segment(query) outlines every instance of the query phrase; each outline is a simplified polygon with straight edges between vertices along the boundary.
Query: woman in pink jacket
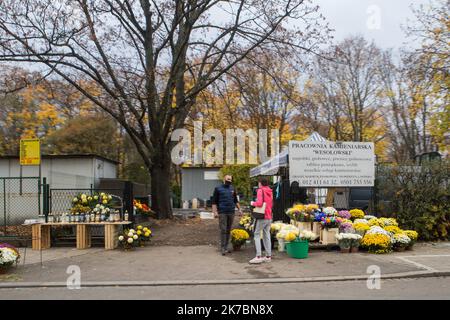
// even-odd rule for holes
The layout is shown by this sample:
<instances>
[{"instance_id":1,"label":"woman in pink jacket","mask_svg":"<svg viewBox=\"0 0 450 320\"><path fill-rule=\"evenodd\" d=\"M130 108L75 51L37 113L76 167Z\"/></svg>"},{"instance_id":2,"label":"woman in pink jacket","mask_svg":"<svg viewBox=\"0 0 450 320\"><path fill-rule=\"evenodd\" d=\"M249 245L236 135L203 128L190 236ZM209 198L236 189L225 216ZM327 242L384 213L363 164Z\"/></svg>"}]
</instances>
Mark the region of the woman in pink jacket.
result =
<instances>
[{"instance_id":1,"label":"woman in pink jacket","mask_svg":"<svg viewBox=\"0 0 450 320\"><path fill-rule=\"evenodd\" d=\"M255 244L256 250L256 257L249 261L252 264L258 264L264 262L271 262L271 236L270 232L272 220L272 209L273 197L271 188L268 185L268 180L265 178L261 178L259 181L259 187L257 191L257 197L256 201L252 201L251 205L255 207L262 207L264 202L266 203L265 215L264 219L260 219L256 220L254 235ZM262 256L261 247L261 231L265 250L265 257Z\"/></svg>"}]
</instances>

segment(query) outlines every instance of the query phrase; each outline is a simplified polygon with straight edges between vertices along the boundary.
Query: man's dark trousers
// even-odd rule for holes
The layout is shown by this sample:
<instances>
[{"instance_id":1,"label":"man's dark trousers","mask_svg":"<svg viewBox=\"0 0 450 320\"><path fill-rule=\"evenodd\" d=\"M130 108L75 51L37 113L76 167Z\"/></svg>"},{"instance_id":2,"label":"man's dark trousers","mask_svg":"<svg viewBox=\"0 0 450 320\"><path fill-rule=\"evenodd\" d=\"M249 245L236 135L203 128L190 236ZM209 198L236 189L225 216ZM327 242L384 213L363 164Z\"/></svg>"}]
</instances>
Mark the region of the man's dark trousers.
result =
<instances>
[{"instance_id":1,"label":"man's dark trousers","mask_svg":"<svg viewBox=\"0 0 450 320\"><path fill-rule=\"evenodd\" d=\"M235 214L233 213L220 213L219 215L220 237L220 243L221 249L222 251L226 251L228 249L228 245L230 240L230 234L234 219Z\"/></svg>"}]
</instances>

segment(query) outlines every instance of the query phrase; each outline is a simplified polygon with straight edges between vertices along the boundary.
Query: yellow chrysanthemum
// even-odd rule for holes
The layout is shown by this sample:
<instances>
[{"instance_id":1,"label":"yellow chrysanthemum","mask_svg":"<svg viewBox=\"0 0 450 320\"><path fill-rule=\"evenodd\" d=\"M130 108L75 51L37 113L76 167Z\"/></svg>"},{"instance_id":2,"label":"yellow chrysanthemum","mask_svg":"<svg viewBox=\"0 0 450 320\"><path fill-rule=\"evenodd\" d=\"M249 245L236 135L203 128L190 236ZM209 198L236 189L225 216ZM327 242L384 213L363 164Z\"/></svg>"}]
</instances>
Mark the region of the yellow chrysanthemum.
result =
<instances>
[{"instance_id":1,"label":"yellow chrysanthemum","mask_svg":"<svg viewBox=\"0 0 450 320\"><path fill-rule=\"evenodd\" d=\"M365 214L364 211L363 211L359 209L353 209L349 211L350 215L351 215L352 219L360 219L364 218Z\"/></svg>"},{"instance_id":2,"label":"yellow chrysanthemum","mask_svg":"<svg viewBox=\"0 0 450 320\"><path fill-rule=\"evenodd\" d=\"M402 233L403 229L402 231L398 226L391 225L387 225L389 226L384 227L384 231L385 230L394 234L397 234Z\"/></svg>"},{"instance_id":3,"label":"yellow chrysanthemum","mask_svg":"<svg viewBox=\"0 0 450 320\"><path fill-rule=\"evenodd\" d=\"M370 229L369 225L365 223L354 223L353 226L354 229L358 231L366 231Z\"/></svg>"},{"instance_id":4,"label":"yellow chrysanthemum","mask_svg":"<svg viewBox=\"0 0 450 320\"><path fill-rule=\"evenodd\" d=\"M384 224L383 220L377 219L371 219L371 221L370 219L368 223L370 227L371 226L378 226L382 228L384 228L385 225Z\"/></svg>"},{"instance_id":5,"label":"yellow chrysanthemum","mask_svg":"<svg viewBox=\"0 0 450 320\"><path fill-rule=\"evenodd\" d=\"M412 240L410 241L416 241L418 238L418 233L416 231L412 230L406 230L402 231Z\"/></svg>"},{"instance_id":6,"label":"yellow chrysanthemum","mask_svg":"<svg viewBox=\"0 0 450 320\"><path fill-rule=\"evenodd\" d=\"M232 241L236 241L239 242L247 240L251 236L249 236L248 232L242 229L233 229L231 232L231 237Z\"/></svg>"},{"instance_id":7,"label":"yellow chrysanthemum","mask_svg":"<svg viewBox=\"0 0 450 320\"><path fill-rule=\"evenodd\" d=\"M294 241L297 237L297 234L294 232L288 232L285 237L285 241L288 242Z\"/></svg>"},{"instance_id":8,"label":"yellow chrysanthemum","mask_svg":"<svg viewBox=\"0 0 450 320\"><path fill-rule=\"evenodd\" d=\"M390 251L391 247L391 241L390 237L384 234L376 233L372 233L374 234L367 234L362 238L361 242L361 246L364 248L368 249L369 253L374 253L378 254L387 253Z\"/></svg>"}]
</instances>

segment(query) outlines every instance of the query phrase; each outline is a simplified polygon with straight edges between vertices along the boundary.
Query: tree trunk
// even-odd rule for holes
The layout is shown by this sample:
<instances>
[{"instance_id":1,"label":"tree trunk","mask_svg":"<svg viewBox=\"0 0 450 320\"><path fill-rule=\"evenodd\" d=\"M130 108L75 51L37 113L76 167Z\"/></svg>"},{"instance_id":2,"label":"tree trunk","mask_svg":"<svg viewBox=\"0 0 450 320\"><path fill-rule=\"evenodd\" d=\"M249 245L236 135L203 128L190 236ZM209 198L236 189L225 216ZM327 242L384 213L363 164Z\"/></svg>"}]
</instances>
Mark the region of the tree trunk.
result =
<instances>
[{"instance_id":1,"label":"tree trunk","mask_svg":"<svg viewBox=\"0 0 450 320\"><path fill-rule=\"evenodd\" d=\"M173 216L170 198L171 190L171 183L170 168L171 166L170 155L161 155L152 158L153 162L152 168L150 169L151 179L152 206L152 210L154 210L157 214L159 219L169 219L173 218Z\"/></svg>"}]
</instances>

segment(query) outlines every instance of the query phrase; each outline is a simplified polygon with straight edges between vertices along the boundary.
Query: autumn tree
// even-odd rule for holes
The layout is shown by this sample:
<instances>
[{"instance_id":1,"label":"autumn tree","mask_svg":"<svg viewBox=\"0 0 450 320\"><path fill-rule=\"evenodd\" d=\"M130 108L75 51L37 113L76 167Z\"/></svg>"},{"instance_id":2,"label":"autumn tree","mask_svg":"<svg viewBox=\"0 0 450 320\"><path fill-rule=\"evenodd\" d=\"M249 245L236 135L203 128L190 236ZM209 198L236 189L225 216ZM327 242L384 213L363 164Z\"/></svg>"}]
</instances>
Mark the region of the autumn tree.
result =
<instances>
[{"instance_id":1,"label":"autumn tree","mask_svg":"<svg viewBox=\"0 0 450 320\"><path fill-rule=\"evenodd\" d=\"M274 49L278 43L311 51L320 42L317 9L303 0L252 1L184 0L167 1L147 0L106 0L98 1L26 0L22 1L6 0L0 3L0 60L27 63L37 63L69 83L118 121L130 136L151 174L152 180L153 207L161 218L171 217L170 196L170 171L171 131L183 126L187 115L195 103L199 93L221 77L256 48ZM79 85L80 78L95 82L100 90L96 93L89 92ZM186 80L187 74L192 80L188 87ZM297 27L289 21L298 20Z\"/></svg>"},{"instance_id":2,"label":"autumn tree","mask_svg":"<svg viewBox=\"0 0 450 320\"><path fill-rule=\"evenodd\" d=\"M450 83L450 21L448 13L450 8L449 2L444 0L437 0L425 5L421 5L413 8L416 19L407 26L406 31L411 43L416 49L408 51L406 55L408 64L412 67L409 76L415 79L420 85L422 89L422 107L426 110L429 120L423 127L424 132L422 134L423 144L427 143L425 139L430 135L433 139L432 143L437 144L443 150L450 151L445 139L450 123L450 97L449 93ZM432 142L428 141L428 145Z\"/></svg>"},{"instance_id":3,"label":"autumn tree","mask_svg":"<svg viewBox=\"0 0 450 320\"><path fill-rule=\"evenodd\" d=\"M108 116L97 114L99 115L78 116L65 122L59 129L54 131L46 136L43 141L43 150L53 154L94 154L113 159L117 159L118 155L118 132L116 123ZM111 143L115 141L117 143Z\"/></svg>"},{"instance_id":4,"label":"autumn tree","mask_svg":"<svg viewBox=\"0 0 450 320\"><path fill-rule=\"evenodd\" d=\"M47 102L35 99L35 96L41 93L43 89L41 86L29 86L17 92L10 93L5 96L0 97L0 150L2 154L19 154L19 141L23 138L41 138L55 131L62 122L57 108L53 105Z\"/></svg>"}]
</instances>

